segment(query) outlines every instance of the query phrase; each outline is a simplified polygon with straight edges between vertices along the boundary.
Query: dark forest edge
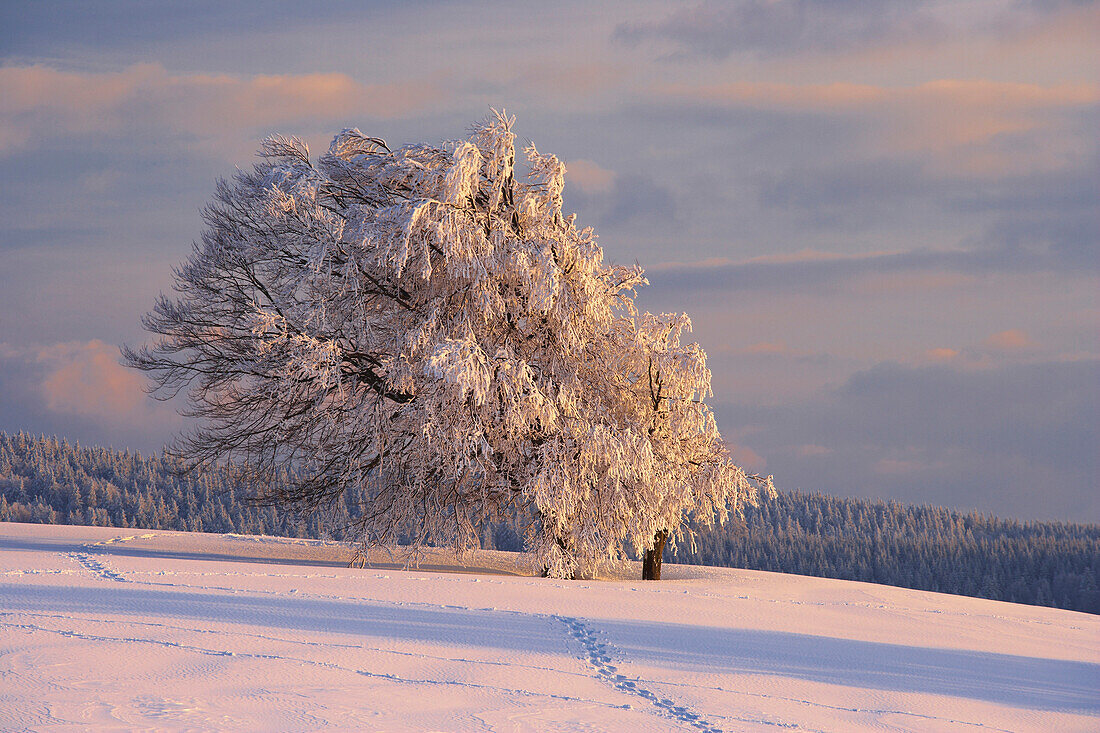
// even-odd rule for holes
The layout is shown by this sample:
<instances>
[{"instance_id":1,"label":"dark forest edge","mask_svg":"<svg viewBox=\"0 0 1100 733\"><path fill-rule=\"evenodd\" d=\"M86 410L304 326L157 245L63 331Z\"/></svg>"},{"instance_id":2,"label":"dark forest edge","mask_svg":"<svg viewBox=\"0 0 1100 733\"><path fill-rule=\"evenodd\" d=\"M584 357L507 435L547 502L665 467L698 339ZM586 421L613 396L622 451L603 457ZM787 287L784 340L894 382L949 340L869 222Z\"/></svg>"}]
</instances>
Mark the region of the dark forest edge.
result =
<instances>
[{"instance_id":1,"label":"dark forest edge","mask_svg":"<svg viewBox=\"0 0 1100 733\"><path fill-rule=\"evenodd\" d=\"M1021 522L942 508L793 492L745 509L744 520L733 518L722 527L698 530L694 550L683 545L665 553L665 561L771 571L868 582L1096 613L1100 612L1100 526L1055 522ZM349 496L328 513L304 516L247 502L248 492L222 470L181 475L178 462L161 455L145 457L133 452L74 445L58 438L0 432L0 521L344 539L343 527L357 514L355 497ZM492 523L481 532L485 549L520 550L523 545L514 523Z\"/></svg>"}]
</instances>

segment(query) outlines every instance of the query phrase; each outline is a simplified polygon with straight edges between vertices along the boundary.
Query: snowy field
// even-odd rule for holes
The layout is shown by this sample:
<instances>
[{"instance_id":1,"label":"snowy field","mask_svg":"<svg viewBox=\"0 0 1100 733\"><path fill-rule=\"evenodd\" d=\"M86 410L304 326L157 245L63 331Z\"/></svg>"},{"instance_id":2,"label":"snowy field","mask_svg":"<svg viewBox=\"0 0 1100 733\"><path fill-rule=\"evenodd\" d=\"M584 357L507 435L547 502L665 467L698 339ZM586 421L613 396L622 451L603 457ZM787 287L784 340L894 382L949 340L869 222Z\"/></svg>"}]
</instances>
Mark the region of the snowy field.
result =
<instances>
[{"instance_id":1,"label":"snowy field","mask_svg":"<svg viewBox=\"0 0 1100 733\"><path fill-rule=\"evenodd\" d=\"M864 584L751 571L665 566L666 581L615 580L562 582L522 576L507 553L479 553L462 569L444 554L427 557L419 570L403 571L382 554L366 569L346 569L348 552L338 545L302 540L0 523L0 730L169 729L210 730L733 731L757 730L1100 731L1100 618L1086 614Z\"/></svg>"}]
</instances>

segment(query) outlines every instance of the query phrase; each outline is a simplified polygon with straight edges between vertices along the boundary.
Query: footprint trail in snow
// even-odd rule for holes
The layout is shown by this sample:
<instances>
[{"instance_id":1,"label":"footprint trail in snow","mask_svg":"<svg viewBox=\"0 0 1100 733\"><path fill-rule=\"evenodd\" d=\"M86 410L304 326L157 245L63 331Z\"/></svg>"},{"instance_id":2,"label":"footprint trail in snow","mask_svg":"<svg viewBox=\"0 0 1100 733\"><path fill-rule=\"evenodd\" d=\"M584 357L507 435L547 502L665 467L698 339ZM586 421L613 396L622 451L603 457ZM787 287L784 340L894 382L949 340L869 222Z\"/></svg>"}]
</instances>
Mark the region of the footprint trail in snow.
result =
<instances>
[{"instance_id":1,"label":"footprint trail in snow","mask_svg":"<svg viewBox=\"0 0 1100 733\"><path fill-rule=\"evenodd\" d=\"M95 558L86 553L78 552L73 552L68 555L90 572L104 579L119 582L129 582L126 578L121 575L110 568L106 561Z\"/></svg>"},{"instance_id":2,"label":"footprint trail in snow","mask_svg":"<svg viewBox=\"0 0 1100 733\"><path fill-rule=\"evenodd\" d=\"M582 647L585 653L584 660L594 668L599 676L621 692L638 696L646 700L663 713L679 721L690 725L705 733L722 733L721 729L711 725L699 715L690 711L687 707L675 704L673 700L660 697L648 689L640 685L637 680L632 680L618 673L618 668L612 665L608 644L600 640L595 632L580 618L557 615L556 619L566 625L570 630L570 634Z\"/></svg>"}]
</instances>

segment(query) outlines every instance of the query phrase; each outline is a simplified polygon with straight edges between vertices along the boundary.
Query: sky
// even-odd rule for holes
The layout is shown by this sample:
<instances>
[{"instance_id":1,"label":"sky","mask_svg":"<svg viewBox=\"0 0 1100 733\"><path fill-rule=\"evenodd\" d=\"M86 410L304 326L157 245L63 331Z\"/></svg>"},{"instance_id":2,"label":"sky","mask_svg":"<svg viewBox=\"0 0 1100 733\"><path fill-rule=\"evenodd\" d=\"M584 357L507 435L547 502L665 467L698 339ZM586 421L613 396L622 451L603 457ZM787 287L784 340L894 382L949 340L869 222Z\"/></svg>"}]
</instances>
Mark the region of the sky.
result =
<instances>
[{"instance_id":1,"label":"sky","mask_svg":"<svg viewBox=\"0 0 1100 733\"><path fill-rule=\"evenodd\" d=\"M259 140L274 132L300 135L317 152L342 128L355 127L395 145L459 139L494 107L515 115L517 135L567 162L566 207L595 230L609 260L643 265L651 284L639 292L639 306L654 312L689 312L713 373L715 411L736 459L748 469L773 474L779 488L972 509L1007 517L1100 522L1100 150L1100 5L1090 2L763 0L719 2L496 3L462 2L0 2L0 430L55 434L85 443L153 452L188 424L173 409L144 395L143 377L119 365L119 344L143 342L142 319L201 233L200 213L217 180L252 164Z\"/></svg>"}]
</instances>

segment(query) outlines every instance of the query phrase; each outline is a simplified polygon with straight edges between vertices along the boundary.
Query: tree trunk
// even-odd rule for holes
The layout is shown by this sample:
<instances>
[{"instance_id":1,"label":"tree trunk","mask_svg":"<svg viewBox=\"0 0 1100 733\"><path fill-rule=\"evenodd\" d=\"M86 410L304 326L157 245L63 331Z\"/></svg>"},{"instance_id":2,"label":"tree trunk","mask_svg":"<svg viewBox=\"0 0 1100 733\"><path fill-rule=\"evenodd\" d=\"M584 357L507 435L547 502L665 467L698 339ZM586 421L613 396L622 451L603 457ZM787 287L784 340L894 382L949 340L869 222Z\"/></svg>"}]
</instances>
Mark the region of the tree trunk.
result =
<instances>
[{"instance_id":1,"label":"tree trunk","mask_svg":"<svg viewBox=\"0 0 1100 733\"><path fill-rule=\"evenodd\" d=\"M642 574L642 580L660 580L663 552L668 535L668 531L662 530L656 533L654 540L654 548L646 551L644 556Z\"/></svg>"}]
</instances>

